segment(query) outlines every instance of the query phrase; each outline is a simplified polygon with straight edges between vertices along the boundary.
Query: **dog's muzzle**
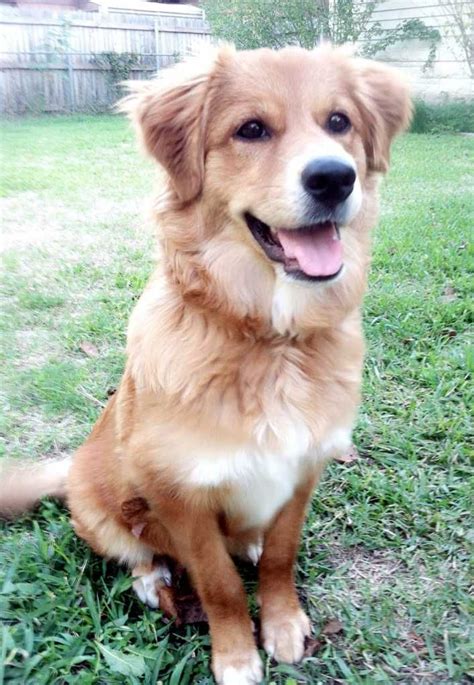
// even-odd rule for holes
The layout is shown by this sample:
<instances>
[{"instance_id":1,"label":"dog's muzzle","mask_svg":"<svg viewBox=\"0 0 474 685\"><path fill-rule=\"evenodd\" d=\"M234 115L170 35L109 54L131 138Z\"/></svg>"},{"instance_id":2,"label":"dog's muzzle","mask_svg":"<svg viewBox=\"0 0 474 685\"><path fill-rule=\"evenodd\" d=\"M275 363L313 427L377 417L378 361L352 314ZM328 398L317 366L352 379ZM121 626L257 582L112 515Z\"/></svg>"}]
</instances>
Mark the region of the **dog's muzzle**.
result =
<instances>
[{"instance_id":1,"label":"dog's muzzle","mask_svg":"<svg viewBox=\"0 0 474 685\"><path fill-rule=\"evenodd\" d=\"M339 227L335 222L329 221L288 229L274 229L250 213L245 213L245 219L248 227L254 238L269 259L282 264L286 273L297 279L316 281L329 281L337 277L343 269L342 254L342 247L340 239Z\"/></svg>"}]
</instances>

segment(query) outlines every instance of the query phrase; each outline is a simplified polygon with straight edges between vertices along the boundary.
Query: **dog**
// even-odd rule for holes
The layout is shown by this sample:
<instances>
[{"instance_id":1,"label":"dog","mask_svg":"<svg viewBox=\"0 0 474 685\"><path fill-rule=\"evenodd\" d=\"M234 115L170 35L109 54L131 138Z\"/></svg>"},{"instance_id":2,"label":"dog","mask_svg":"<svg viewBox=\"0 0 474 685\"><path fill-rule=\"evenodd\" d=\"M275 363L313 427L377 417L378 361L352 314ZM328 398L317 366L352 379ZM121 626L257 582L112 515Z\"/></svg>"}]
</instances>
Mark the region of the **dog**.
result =
<instances>
[{"instance_id":1,"label":"dog","mask_svg":"<svg viewBox=\"0 0 474 685\"><path fill-rule=\"evenodd\" d=\"M213 673L219 685L256 684L262 679L262 663L255 644L244 589L231 556L243 556L258 564L262 646L277 662L300 661L311 626L295 590L294 565L307 504L327 461L348 449L359 401L364 348L360 310L370 261L371 231L377 221L379 177L388 170L391 141L410 124L411 106L408 88L398 73L387 66L351 56L345 49L324 45L312 51L294 47L239 52L226 44L197 59L174 66L153 80L133 84L121 107L131 118L145 149L166 173L153 213L158 230L158 258L155 272L130 317L125 374L85 443L70 460L31 467L35 472L4 470L0 510L19 511L45 494L65 495L76 533L99 554L130 566L139 598L157 608L160 588L170 583L169 557L187 568L210 622Z\"/></svg>"}]
</instances>

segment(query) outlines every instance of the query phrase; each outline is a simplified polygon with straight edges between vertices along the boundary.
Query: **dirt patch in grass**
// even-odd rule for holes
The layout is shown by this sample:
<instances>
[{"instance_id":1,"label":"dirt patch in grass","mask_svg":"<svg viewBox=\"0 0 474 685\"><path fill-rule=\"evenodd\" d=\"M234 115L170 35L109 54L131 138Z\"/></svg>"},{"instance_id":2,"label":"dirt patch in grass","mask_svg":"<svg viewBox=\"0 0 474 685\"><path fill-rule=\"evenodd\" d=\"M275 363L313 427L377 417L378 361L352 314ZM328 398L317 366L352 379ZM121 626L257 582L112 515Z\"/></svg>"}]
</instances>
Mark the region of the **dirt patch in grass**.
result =
<instances>
[{"instance_id":1,"label":"dirt patch in grass","mask_svg":"<svg viewBox=\"0 0 474 685\"><path fill-rule=\"evenodd\" d=\"M43 366L52 356L57 357L64 353L63 348L59 340L55 339L48 329L32 328L17 331L15 336L16 354L13 363L15 368L22 369L37 368Z\"/></svg>"}]
</instances>

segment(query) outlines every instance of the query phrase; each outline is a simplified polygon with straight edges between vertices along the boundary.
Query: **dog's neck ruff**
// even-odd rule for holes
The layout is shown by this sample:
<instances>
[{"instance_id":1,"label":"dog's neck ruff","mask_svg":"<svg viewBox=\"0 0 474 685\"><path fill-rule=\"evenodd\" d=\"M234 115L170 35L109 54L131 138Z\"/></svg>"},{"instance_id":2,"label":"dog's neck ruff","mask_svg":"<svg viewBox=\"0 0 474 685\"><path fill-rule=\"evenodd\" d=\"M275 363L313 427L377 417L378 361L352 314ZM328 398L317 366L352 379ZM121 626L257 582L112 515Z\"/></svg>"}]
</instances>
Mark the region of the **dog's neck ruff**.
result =
<instances>
[{"instance_id":1,"label":"dog's neck ruff","mask_svg":"<svg viewBox=\"0 0 474 685\"><path fill-rule=\"evenodd\" d=\"M351 288L342 288L343 293L348 290L349 298L335 296L328 286L321 285L314 287L304 285L287 277L283 272L275 275L269 296L253 306L246 308L245 303L232 301L224 287L213 278L212 272L207 271L200 262L200 254L176 250L171 254L168 248L163 258L165 266L165 273L170 289L177 294L184 308L189 308L206 319L207 325L214 325L219 328L224 327L230 337L270 341L278 341L310 338L319 332L341 325L347 316L359 307L363 291L357 292L355 298Z\"/></svg>"}]
</instances>

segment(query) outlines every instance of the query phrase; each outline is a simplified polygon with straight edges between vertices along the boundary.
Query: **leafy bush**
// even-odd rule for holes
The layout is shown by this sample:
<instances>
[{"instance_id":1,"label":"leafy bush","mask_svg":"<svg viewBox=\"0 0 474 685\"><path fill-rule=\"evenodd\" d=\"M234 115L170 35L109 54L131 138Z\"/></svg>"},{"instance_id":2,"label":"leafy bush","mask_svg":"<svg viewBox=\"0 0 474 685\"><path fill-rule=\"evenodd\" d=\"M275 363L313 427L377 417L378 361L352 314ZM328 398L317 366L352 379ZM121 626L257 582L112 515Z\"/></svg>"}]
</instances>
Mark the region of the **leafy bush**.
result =
<instances>
[{"instance_id":1,"label":"leafy bush","mask_svg":"<svg viewBox=\"0 0 474 685\"><path fill-rule=\"evenodd\" d=\"M278 48L288 45L299 45L310 49L322 39L326 39L335 44L350 42L358 44L360 53L366 56L372 56L399 42L415 39L425 41L429 49L424 68L430 67L436 58L437 47L441 39L439 31L426 25L421 19L413 18L402 20L394 27L386 29L380 21L373 21L372 16L383 0L373 0L365 2L355 2L351 0L280 0L273 2L266 0L203 0L203 6L214 35L234 43L240 49L252 49L264 46Z\"/></svg>"},{"instance_id":2,"label":"leafy bush","mask_svg":"<svg viewBox=\"0 0 474 685\"><path fill-rule=\"evenodd\" d=\"M140 61L140 56L135 53L124 52L120 53L113 51L108 52L102 52L94 55L93 62L106 71L106 75L111 85L118 91L121 82L129 78L133 68L139 65Z\"/></svg>"},{"instance_id":3,"label":"leafy bush","mask_svg":"<svg viewBox=\"0 0 474 685\"><path fill-rule=\"evenodd\" d=\"M420 100L415 102L414 114L411 127L411 132L418 133L463 132L467 132L474 133L474 102L467 102L463 101L455 102L448 102L440 104L430 104Z\"/></svg>"}]
</instances>

